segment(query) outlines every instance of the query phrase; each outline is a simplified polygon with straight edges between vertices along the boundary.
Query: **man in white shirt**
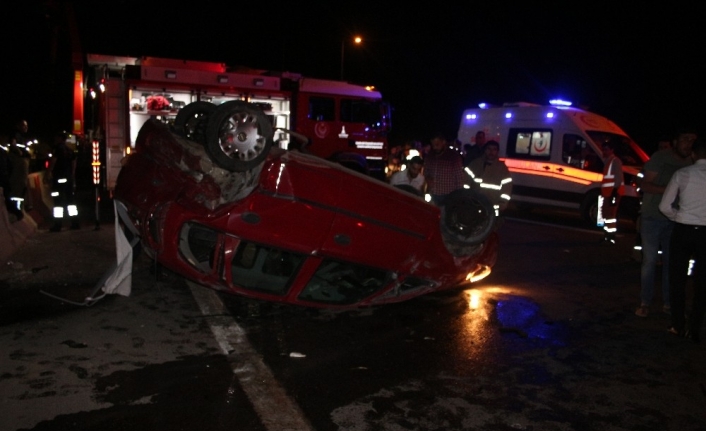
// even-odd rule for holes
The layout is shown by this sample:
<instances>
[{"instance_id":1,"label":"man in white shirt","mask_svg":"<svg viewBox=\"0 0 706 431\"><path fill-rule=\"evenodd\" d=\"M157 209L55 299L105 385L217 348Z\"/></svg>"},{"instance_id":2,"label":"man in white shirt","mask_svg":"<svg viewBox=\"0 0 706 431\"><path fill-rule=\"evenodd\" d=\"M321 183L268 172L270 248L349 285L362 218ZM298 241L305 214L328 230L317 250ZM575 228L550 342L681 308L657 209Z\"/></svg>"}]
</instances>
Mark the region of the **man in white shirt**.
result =
<instances>
[{"instance_id":1,"label":"man in white shirt","mask_svg":"<svg viewBox=\"0 0 706 431\"><path fill-rule=\"evenodd\" d=\"M403 185L406 186L410 186L417 190L419 195L423 196L426 186L425 176L422 174L423 164L424 163L422 158L418 156L413 156L406 164L406 169L394 173L390 178L390 184L397 186Z\"/></svg>"},{"instance_id":2,"label":"man in white shirt","mask_svg":"<svg viewBox=\"0 0 706 431\"><path fill-rule=\"evenodd\" d=\"M679 169L673 175L667 186L660 202L659 209L671 220L675 222L670 242L669 274L670 280L671 326L668 331L674 334L686 336L696 343L700 342L700 331L706 311L706 166L706 141L698 139L692 145L692 152L695 164ZM692 309L687 326L685 316L686 290L689 262L692 257L695 261L693 286L694 292Z\"/></svg>"}]
</instances>

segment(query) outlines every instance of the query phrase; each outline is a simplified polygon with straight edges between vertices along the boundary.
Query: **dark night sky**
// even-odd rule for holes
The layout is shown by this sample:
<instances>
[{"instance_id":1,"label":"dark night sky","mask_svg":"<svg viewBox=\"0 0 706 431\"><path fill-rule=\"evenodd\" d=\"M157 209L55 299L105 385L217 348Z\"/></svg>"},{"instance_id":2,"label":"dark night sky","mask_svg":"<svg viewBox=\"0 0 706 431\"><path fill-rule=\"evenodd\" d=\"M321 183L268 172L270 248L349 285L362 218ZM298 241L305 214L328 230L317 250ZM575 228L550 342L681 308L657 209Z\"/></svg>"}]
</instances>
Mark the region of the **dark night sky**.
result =
<instances>
[{"instance_id":1,"label":"dark night sky","mask_svg":"<svg viewBox=\"0 0 706 431\"><path fill-rule=\"evenodd\" d=\"M345 78L353 83L374 84L394 107L392 142L415 138L426 141L437 130L455 138L462 110L483 101L497 104L514 101L543 103L560 96L613 120L650 151L657 137L686 123L701 128L704 123L706 91L706 37L703 14L695 3L669 2L670 9L625 4L621 6L592 2L564 2L565 6L546 6L547 2L464 2L451 7L441 2L392 6L379 1L333 2L224 2L208 0L186 3L116 0L109 2L76 2L74 8L83 52L130 56L149 56L220 62L257 68L295 71L311 77L339 79L342 39L355 33L364 36L364 46L345 48ZM4 62L10 65L2 112L3 126L17 114L31 119L35 130L62 122L64 107L46 95L70 84L70 75L64 84L64 75L46 73L65 60L60 42L53 60L50 41L66 39L66 20L38 1L11 1L5 5L17 19L5 19L9 26L1 43ZM53 38L51 28L58 29Z\"/></svg>"}]
</instances>

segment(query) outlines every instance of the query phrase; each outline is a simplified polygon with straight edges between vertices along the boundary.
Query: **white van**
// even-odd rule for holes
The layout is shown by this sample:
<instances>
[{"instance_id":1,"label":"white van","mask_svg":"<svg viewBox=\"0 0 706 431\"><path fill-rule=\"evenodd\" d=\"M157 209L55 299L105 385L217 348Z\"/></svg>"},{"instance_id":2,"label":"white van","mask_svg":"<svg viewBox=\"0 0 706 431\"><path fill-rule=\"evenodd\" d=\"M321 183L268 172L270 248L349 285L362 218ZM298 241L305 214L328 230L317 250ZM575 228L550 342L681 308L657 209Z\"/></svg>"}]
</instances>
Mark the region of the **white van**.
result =
<instances>
[{"instance_id":1,"label":"white van","mask_svg":"<svg viewBox=\"0 0 706 431\"><path fill-rule=\"evenodd\" d=\"M485 131L486 140L496 140L500 145L500 158L504 160L510 171L513 181L512 202L525 207L537 205L571 208L578 210L583 218L592 223L596 223L603 168L602 153L602 143L608 141L615 143L615 153L624 162L625 194L621 202L620 213L625 216L636 217L639 209L639 201L636 182L638 174L649 157L621 128L607 118L560 103L546 106L522 102L495 107L471 109L463 111L458 134L458 138L462 144L474 144L477 131Z\"/></svg>"}]
</instances>

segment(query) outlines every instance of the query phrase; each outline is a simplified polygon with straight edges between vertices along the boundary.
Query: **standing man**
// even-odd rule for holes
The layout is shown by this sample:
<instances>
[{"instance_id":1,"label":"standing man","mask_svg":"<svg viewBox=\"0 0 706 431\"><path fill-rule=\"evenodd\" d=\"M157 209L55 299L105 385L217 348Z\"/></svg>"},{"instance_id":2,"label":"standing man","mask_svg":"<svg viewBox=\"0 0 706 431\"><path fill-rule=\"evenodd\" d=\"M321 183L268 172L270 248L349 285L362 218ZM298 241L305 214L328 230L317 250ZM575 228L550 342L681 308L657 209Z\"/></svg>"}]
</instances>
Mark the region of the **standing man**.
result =
<instances>
[{"instance_id":1,"label":"standing man","mask_svg":"<svg viewBox=\"0 0 706 431\"><path fill-rule=\"evenodd\" d=\"M12 165L9 154L9 143L6 135L2 134L0 137L0 189L1 187L4 200L4 204L9 214L16 214L16 207L11 199L11 191L10 184L11 186L10 178Z\"/></svg>"},{"instance_id":2,"label":"standing man","mask_svg":"<svg viewBox=\"0 0 706 431\"><path fill-rule=\"evenodd\" d=\"M692 144L696 138L696 134L690 129L684 129L679 131L671 147L655 152L644 166L644 176L640 187L643 193L641 208L639 232L642 251L640 305L634 313L640 317L648 316L654 293L655 282L660 250L662 251L661 261L664 263L661 276L663 311L667 313L671 313L669 292L670 278L667 266L670 259L670 240L674 224L660 210L659 205L666 187L673 175L678 169L692 164Z\"/></svg>"},{"instance_id":3,"label":"standing man","mask_svg":"<svg viewBox=\"0 0 706 431\"><path fill-rule=\"evenodd\" d=\"M496 216L499 216L501 211L505 210L511 198L512 185L512 181L509 170L503 161L499 160L499 142L492 140L485 143L483 156L471 162L465 169L470 184L470 188L478 190L487 197L493 205L495 209Z\"/></svg>"},{"instance_id":4,"label":"standing man","mask_svg":"<svg viewBox=\"0 0 706 431\"><path fill-rule=\"evenodd\" d=\"M51 183L51 193L54 203L53 210L54 224L50 231L55 232L61 231L63 224L66 214L71 222L71 229L79 229L78 209L74 199L75 191L75 180L76 154L66 143L67 137L65 133L61 132L55 136L55 142L49 168L46 173L45 180Z\"/></svg>"},{"instance_id":5,"label":"standing man","mask_svg":"<svg viewBox=\"0 0 706 431\"><path fill-rule=\"evenodd\" d=\"M18 221L23 219L25 211L31 209L29 190L29 174L31 157L25 145L18 143L17 139L13 137L9 140L7 154L9 162L9 188L6 192L12 204L12 212Z\"/></svg>"},{"instance_id":6,"label":"standing man","mask_svg":"<svg viewBox=\"0 0 706 431\"><path fill-rule=\"evenodd\" d=\"M390 184L396 186L403 185L410 186L417 190L418 195L423 196L426 191L426 183L424 175L422 173L422 169L424 164L423 159L419 156L413 156L406 164L406 169L393 173L390 179Z\"/></svg>"},{"instance_id":7,"label":"standing man","mask_svg":"<svg viewBox=\"0 0 706 431\"><path fill-rule=\"evenodd\" d=\"M617 224L617 216L621 196L624 192L624 177L623 179L622 161L615 155L614 151L615 147L613 142L608 141L603 143L602 147L604 163L603 178L601 191L602 203L601 209L604 220L604 235L603 242L609 244L615 244L616 240Z\"/></svg>"},{"instance_id":8,"label":"standing man","mask_svg":"<svg viewBox=\"0 0 706 431\"><path fill-rule=\"evenodd\" d=\"M452 192L463 187L463 160L462 155L450 146L444 135L439 133L435 135L431 141L431 149L425 160L425 177L428 185L427 189L431 197L431 202L438 206L443 206L447 195Z\"/></svg>"},{"instance_id":9,"label":"standing man","mask_svg":"<svg viewBox=\"0 0 706 431\"><path fill-rule=\"evenodd\" d=\"M693 165L680 169L674 173L666 188L658 208L671 220L676 222L671 235L669 268L670 282L670 302L672 307L670 332L677 335L685 335L696 343L700 342L700 331L706 310L706 141L696 139L693 143L692 150L695 161ZM685 318L686 288L689 261L692 255L695 261L693 286L694 292L692 307L687 327Z\"/></svg>"},{"instance_id":10,"label":"standing man","mask_svg":"<svg viewBox=\"0 0 706 431\"><path fill-rule=\"evenodd\" d=\"M484 130L480 130L476 132L474 140L474 144L470 146L466 153L464 160L464 165L468 166L472 161L482 157L484 154L484 147L486 143L486 136Z\"/></svg>"}]
</instances>

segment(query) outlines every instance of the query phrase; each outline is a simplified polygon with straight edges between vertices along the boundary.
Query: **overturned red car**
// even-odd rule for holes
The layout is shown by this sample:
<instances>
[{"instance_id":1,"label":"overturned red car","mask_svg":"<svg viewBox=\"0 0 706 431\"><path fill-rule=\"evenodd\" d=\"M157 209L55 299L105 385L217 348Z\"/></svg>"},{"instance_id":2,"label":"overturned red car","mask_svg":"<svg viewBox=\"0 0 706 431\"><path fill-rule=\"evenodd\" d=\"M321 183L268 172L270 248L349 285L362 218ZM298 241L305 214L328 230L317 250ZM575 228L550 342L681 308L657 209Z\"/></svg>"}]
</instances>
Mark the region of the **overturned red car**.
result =
<instances>
[{"instance_id":1,"label":"overturned red car","mask_svg":"<svg viewBox=\"0 0 706 431\"><path fill-rule=\"evenodd\" d=\"M274 146L272 123L258 107L243 102L209 109L208 115L193 114L191 131L201 128L209 138L194 141L193 134L150 119L140 130L134 152L126 157L117 180L114 199L124 207L146 253L169 270L206 287L248 297L312 307L349 308L403 301L427 293L456 287L487 276L496 260L498 242L493 207L481 196L467 189L456 191L445 207L438 207L413 194L330 161L298 151L287 151Z\"/></svg>"}]
</instances>

